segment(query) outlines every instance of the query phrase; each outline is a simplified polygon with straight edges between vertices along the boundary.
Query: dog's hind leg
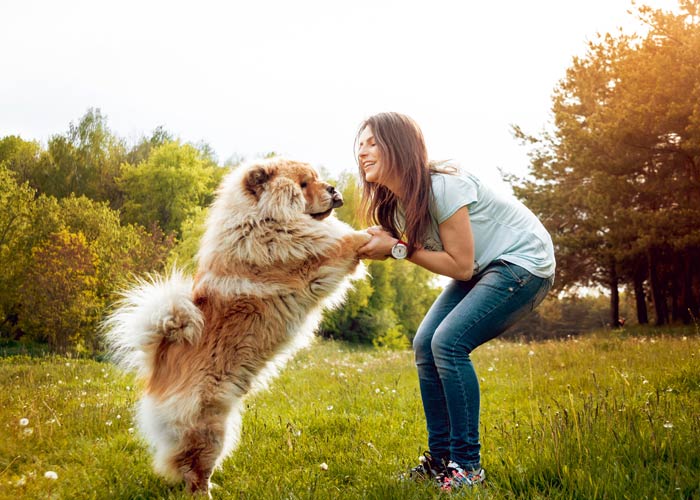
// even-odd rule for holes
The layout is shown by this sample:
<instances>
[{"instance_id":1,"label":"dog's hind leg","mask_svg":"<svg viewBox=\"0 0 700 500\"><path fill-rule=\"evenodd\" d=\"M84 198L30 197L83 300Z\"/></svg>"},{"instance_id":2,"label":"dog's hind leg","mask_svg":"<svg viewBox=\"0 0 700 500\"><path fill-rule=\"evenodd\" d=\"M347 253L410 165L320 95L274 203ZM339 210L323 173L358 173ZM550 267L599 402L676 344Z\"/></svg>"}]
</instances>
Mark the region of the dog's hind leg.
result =
<instances>
[{"instance_id":1,"label":"dog's hind leg","mask_svg":"<svg viewBox=\"0 0 700 500\"><path fill-rule=\"evenodd\" d=\"M183 436L180 450L173 458L174 464L185 479L188 491L193 494L209 495L210 478L224 448L226 429L225 425L226 421L225 416L216 415L197 422L197 426L186 431Z\"/></svg>"}]
</instances>

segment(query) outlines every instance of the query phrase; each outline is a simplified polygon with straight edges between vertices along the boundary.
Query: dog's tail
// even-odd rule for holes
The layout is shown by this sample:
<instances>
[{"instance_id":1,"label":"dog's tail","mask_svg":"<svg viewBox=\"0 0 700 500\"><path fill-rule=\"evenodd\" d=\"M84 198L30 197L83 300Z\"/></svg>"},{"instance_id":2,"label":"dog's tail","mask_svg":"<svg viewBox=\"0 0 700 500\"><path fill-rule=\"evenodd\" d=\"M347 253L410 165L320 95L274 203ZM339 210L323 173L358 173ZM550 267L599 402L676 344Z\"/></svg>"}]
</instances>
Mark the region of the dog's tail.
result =
<instances>
[{"instance_id":1,"label":"dog's tail","mask_svg":"<svg viewBox=\"0 0 700 500\"><path fill-rule=\"evenodd\" d=\"M178 270L173 270L169 277L151 277L146 280L139 280L134 287L122 293L122 299L116 303L115 308L102 324L103 337L113 360L124 369L137 372L140 377L150 377L158 346L165 339L171 342L188 342L193 344L197 342L202 332L204 323L203 315L192 300L193 279L185 276Z\"/></svg>"}]
</instances>

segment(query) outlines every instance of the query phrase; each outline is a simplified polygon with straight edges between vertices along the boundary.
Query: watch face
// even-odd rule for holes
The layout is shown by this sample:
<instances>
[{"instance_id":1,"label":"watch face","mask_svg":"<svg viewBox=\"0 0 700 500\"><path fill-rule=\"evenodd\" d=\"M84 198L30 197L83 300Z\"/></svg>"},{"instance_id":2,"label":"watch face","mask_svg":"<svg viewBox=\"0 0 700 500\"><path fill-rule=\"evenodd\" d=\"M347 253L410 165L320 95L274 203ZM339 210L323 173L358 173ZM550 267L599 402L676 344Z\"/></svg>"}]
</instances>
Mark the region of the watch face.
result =
<instances>
[{"instance_id":1,"label":"watch face","mask_svg":"<svg viewBox=\"0 0 700 500\"><path fill-rule=\"evenodd\" d=\"M391 253L393 258L398 259L403 259L407 257L408 250L406 245L402 243L396 243L392 248Z\"/></svg>"}]
</instances>

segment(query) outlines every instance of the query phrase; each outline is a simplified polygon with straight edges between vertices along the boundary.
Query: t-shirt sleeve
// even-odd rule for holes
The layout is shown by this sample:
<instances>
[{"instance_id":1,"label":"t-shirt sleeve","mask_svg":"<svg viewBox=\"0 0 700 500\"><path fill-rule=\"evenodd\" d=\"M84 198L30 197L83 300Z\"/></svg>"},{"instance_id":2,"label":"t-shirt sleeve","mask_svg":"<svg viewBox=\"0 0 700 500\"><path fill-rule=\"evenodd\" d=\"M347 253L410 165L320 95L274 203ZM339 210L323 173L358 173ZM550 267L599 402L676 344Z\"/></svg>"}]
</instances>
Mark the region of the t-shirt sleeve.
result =
<instances>
[{"instance_id":1,"label":"t-shirt sleeve","mask_svg":"<svg viewBox=\"0 0 700 500\"><path fill-rule=\"evenodd\" d=\"M438 224L441 224L452 216L456 211L462 207L470 205L478 200L478 186L476 180L469 176L443 174L441 175L436 175L432 185L436 211L435 218Z\"/></svg>"}]
</instances>

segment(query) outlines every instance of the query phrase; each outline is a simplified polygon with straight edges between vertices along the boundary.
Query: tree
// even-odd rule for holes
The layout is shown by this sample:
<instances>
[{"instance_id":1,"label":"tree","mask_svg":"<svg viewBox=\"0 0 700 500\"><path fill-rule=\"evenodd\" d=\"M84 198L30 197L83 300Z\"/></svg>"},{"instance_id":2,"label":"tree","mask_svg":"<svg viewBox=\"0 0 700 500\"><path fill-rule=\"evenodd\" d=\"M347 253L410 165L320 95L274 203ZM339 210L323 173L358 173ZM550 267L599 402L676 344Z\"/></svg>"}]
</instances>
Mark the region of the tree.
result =
<instances>
[{"instance_id":1,"label":"tree","mask_svg":"<svg viewBox=\"0 0 700 500\"><path fill-rule=\"evenodd\" d=\"M114 209L121 205L120 193L115 180L120 174L120 167L126 156L126 146L124 142L113 135L107 125L107 119L100 110L90 108L77 124L70 123L69 129L65 135L57 134L49 139L48 150L39 164L34 183L40 192L60 198L72 195L84 195L96 201L107 201Z\"/></svg>"},{"instance_id":2,"label":"tree","mask_svg":"<svg viewBox=\"0 0 700 500\"><path fill-rule=\"evenodd\" d=\"M118 183L124 194L123 221L130 223L138 223L147 228L155 221L166 233L173 232L180 236L183 222L196 213L198 207L206 207L211 203L214 191L223 174L223 170L207 159L195 148L189 145L182 145L177 141L162 144L152 151L148 159L136 165L124 164Z\"/></svg>"},{"instance_id":3,"label":"tree","mask_svg":"<svg viewBox=\"0 0 700 500\"><path fill-rule=\"evenodd\" d=\"M60 351L66 351L69 347L84 346L85 339L89 337L100 307L99 300L95 292L97 257L89 247L83 234L60 230L32 251L32 264L29 268L24 285L19 294L21 304L20 327L31 334L32 339L48 342L51 347Z\"/></svg>"},{"instance_id":4,"label":"tree","mask_svg":"<svg viewBox=\"0 0 700 500\"><path fill-rule=\"evenodd\" d=\"M700 25L697 14L700 1L681 1L682 14L670 14L640 6L636 15L650 27L646 37L608 34L590 45L585 58L575 58L553 97L554 131L537 138L528 137L516 129L516 136L536 145L532 155L530 180L521 181L514 191L541 216L553 235L557 252L560 286L599 284L610 288L612 325L618 324L618 286L629 285L637 294L638 320L645 321L644 281L652 294L657 325L669 321L668 304L672 302L675 315L688 322L690 314L697 314L700 273L695 263L700 255L700 143L700 107Z\"/></svg>"},{"instance_id":5,"label":"tree","mask_svg":"<svg viewBox=\"0 0 700 500\"><path fill-rule=\"evenodd\" d=\"M27 182L20 184L16 181L16 175L0 162L0 270L0 334L7 335L14 334L18 315L19 298L18 293L25 278L26 272L31 265L31 252L34 247L56 229L58 220L56 200L42 196L36 196L35 190L31 188Z\"/></svg>"}]
</instances>

